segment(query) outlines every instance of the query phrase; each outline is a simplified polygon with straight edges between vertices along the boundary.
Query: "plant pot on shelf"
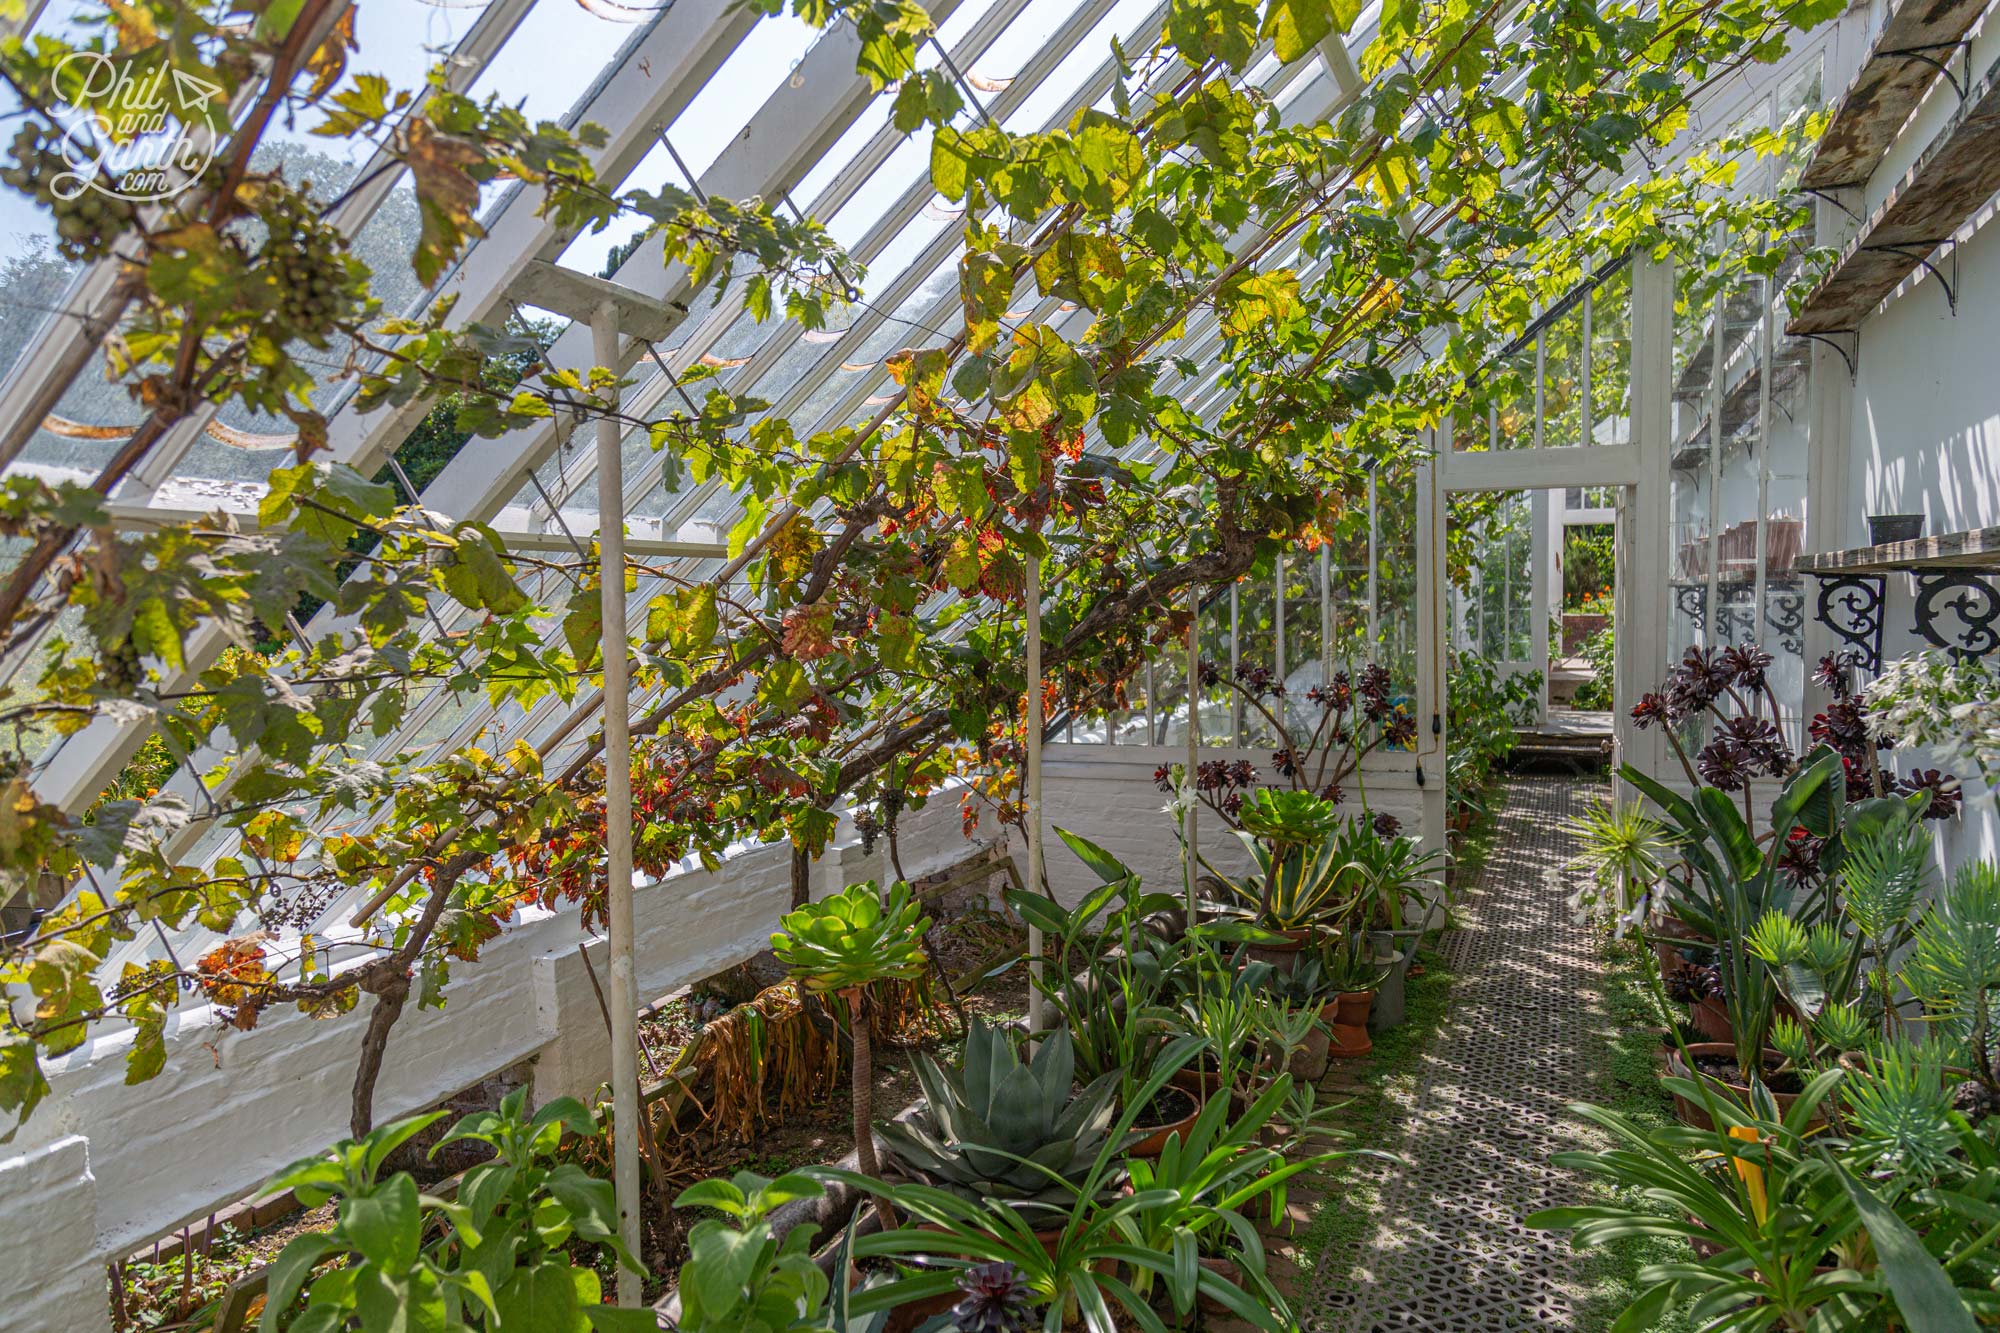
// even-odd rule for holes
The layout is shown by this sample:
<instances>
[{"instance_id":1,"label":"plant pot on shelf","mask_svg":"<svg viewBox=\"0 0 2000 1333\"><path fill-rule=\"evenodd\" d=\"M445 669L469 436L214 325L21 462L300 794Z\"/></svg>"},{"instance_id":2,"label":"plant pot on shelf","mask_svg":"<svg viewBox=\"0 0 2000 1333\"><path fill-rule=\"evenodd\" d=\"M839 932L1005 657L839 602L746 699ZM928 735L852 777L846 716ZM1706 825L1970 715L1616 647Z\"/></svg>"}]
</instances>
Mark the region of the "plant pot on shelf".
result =
<instances>
[{"instance_id":1,"label":"plant pot on shelf","mask_svg":"<svg viewBox=\"0 0 2000 1333\"><path fill-rule=\"evenodd\" d=\"M1317 933L1313 928L1308 927L1275 931L1283 939L1262 943L1245 945L1249 961L1270 964L1277 972L1288 974L1294 971L1303 952L1313 944Z\"/></svg>"},{"instance_id":2,"label":"plant pot on shelf","mask_svg":"<svg viewBox=\"0 0 2000 1333\"><path fill-rule=\"evenodd\" d=\"M1342 993L1321 1012L1331 1028L1330 1055L1339 1058L1358 1058L1372 1052L1372 1040L1369 1035L1368 1020L1376 993L1372 991Z\"/></svg>"},{"instance_id":3,"label":"plant pot on shelf","mask_svg":"<svg viewBox=\"0 0 2000 1333\"><path fill-rule=\"evenodd\" d=\"M1698 1129L1716 1128L1699 1099L1690 1099L1677 1092L1674 1096L1676 1116L1682 1123ZM1736 1052L1734 1044L1727 1042L1690 1043L1686 1050L1698 1061L1705 1057L1718 1057L1734 1063ZM1688 1069L1677 1047L1668 1055L1667 1064L1669 1076L1694 1080L1697 1073ZM1733 1073L1730 1077L1703 1076L1724 1086L1739 1100L1747 1099L1750 1089ZM1772 1095L1781 1115L1788 1113L1801 1094L1796 1092L1782 1092L1772 1089ZM1774 1049L1766 1048L1762 1057L1767 1072L1783 1064L1783 1055ZM1809 1129L1822 1127L1827 1121L1817 1111L1807 1125Z\"/></svg>"},{"instance_id":4,"label":"plant pot on shelf","mask_svg":"<svg viewBox=\"0 0 2000 1333\"><path fill-rule=\"evenodd\" d=\"M1867 519L1871 545L1913 540L1922 536L1926 518L1924 514L1893 514L1869 515Z\"/></svg>"}]
</instances>

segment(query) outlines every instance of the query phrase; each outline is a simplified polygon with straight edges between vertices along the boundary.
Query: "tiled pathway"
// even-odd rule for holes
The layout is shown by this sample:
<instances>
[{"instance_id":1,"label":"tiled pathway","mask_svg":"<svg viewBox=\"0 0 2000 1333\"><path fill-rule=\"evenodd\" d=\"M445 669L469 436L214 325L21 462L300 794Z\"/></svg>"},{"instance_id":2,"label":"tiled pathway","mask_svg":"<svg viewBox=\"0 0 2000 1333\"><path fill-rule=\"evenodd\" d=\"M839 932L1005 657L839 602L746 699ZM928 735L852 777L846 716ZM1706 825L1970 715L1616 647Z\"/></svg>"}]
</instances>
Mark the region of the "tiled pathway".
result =
<instances>
[{"instance_id":1,"label":"tiled pathway","mask_svg":"<svg viewBox=\"0 0 2000 1333\"><path fill-rule=\"evenodd\" d=\"M1575 848L1561 826L1605 787L1599 780L1516 778L1477 884L1457 910L1463 928L1447 938L1447 955L1456 974L1450 1014L1425 1053L1409 1103L1400 1107L1404 1141L1391 1146L1411 1164L1387 1171L1377 1217L1355 1253L1327 1253L1314 1268L1323 1277L1298 1305L1313 1333L1385 1333L1389 1330L1435 1330L1462 1333L1513 1330L1580 1330L1575 1314L1581 1291L1567 1235L1528 1231L1519 1220L1539 1208L1577 1202L1579 1180L1549 1165L1550 1154L1579 1145L1582 1131L1565 1106L1592 1097L1606 1077L1601 963L1592 932L1571 920L1566 901L1576 872L1564 869Z\"/></svg>"}]
</instances>

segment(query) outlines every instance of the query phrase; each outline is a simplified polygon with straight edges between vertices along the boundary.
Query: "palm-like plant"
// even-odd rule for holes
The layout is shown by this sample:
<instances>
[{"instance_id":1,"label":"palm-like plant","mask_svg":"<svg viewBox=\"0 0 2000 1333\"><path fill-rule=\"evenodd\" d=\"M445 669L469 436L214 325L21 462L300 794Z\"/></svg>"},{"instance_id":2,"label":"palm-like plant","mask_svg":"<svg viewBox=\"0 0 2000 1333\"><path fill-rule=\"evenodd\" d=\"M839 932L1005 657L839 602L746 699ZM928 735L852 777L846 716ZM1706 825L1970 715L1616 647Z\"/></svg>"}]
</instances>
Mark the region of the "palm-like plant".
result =
<instances>
[{"instance_id":1,"label":"palm-like plant","mask_svg":"<svg viewBox=\"0 0 2000 1333\"><path fill-rule=\"evenodd\" d=\"M1620 923L1619 930L1642 920L1647 891L1661 880L1673 851L1666 826L1647 814L1637 801L1617 804L1600 800L1592 802L1567 828L1581 848L1569 865L1588 872L1595 889L1594 901L1578 904L1608 909Z\"/></svg>"},{"instance_id":2,"label":"palm-like plant","mask_svg":"<svg viewBox=\"0 0 2000 1333\"><path fill-rule=\"evenodd\" d=\"M880 1174L872 1129L872 1047L867 1000L870 985L884 980L916 980L929 965L921 943L929 924L906 881L893 884L885 902L872 881L855 885L782 916L780 933L771 936L774 954L801 986L816 993L841 995L848 1003L852 1045L852 1110L857 1160L864 1174Z\"/></svg>"}]
</instances>

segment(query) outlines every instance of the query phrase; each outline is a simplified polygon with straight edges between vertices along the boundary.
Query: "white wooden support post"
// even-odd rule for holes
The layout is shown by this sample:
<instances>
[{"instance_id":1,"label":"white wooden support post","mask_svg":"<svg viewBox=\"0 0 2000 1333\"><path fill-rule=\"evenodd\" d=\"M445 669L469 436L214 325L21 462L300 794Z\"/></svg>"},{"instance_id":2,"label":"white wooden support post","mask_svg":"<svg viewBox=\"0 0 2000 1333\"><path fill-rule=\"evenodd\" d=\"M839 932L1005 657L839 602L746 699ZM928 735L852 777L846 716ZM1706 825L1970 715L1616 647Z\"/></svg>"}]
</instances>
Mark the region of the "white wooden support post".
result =
<instances>
[{"instance_id":1,"label":"white wooden support post","mask_svg":"<svg viewBox=\"0 0 2000 1333\"><path fill-rule=\"evenodd\" d=\"M1429 461L1416 467L1416 706L1414 710L1418 733L1414 746L1417 771L1422 783L1420 845L1427 851L1443 852L1446 846L1447 644L1445 607L1448 594L1445 557L1447 514L1438 463ZM1450 451L1448 428L1440 428L1431 434L1431 446L1438 455Z\"/></svg>"},{"instance_id":2,"label":"white wooden support post","mask_svg":"<svg viewBox=\"0 0 2000 1333\"><path fill-rule=\"evenodd\" d=\"M1044 870L1042 820L1042 751L1044 724L1041 654L1040 557L1030 553L1025 563L1026 654L1026 712L1025 735L1026 795L1023 821L1027 843L1029 892L1043 892ZM1045 1000L1040 987L1044 973L1043 940L1041 930L1030 924L1028 934L1030 984L1028 1021L1031 1034L1046 1030Z\"/></svg>"},{"instance_id":3,"label":"white wooden support post","mask_svg":"<svg viewBox=\"0 0 2000 1333\"><path fill-rule=\"evenodd\" d=\"M1563 521L1563 493L1555 489L1539 489L1531 493L1531 640L1530 665L1540 674L1542 682L1538 700L1536 722L1546 721L1553 667L1565 654L1562 642L1551 642L1550 621L1563 607L1562 587L1557 576L1558 558L1566 533Z\"/></svg>"},{"instance_id":4,"label":"white wooden support post","mask_svg":"<svg viewBox=\"0 0 2000 1333\"><path fill-rule=\"evenodd\" d=\"M1187 640L1186 689L1187 712L1184 799L1186 879L1186 925L1191 928L1197 921L1197 880L1199 876L1197 821L1196 771L1198 766L1199 729L1198 709L1199 625L1201 598L1199 586L1190 584L1189 591L1190 621Z\"/></svg>"},{"instance_id":5,"label":"white wooden support post","mask_svg":"<svg viewBox=\"0 0 2000 1333\"><path fill-rule=\"evenodd\" d=\"M614 1183L621 1239L635 1258L641 1254L640 1193L637 995L634 957L629 652L625 574L623 473L620 424L607 417L596 422L604 708L607 910L611 983L609 996L614 1127ZM595 365L618 367L618 314L608 301L597 309L591 322ZM641 1276L621 1265L616 1272L617 1303L628 1308L642 1303Z\"/></svg>"},{"instance_id":6,"label":"white wooden support post","mask_svg":"<svg viewBox=\"0 0 2000 1333\"><path fill-rule=\"evenodd\" d=\"M1617 764L1628 763L1657 778L1672 779L1658 732L1640 732L1630 721L1630 706L1662 676L1668 664L1668 618L1674 614L1668 578L1672 560L1670 453L1672 429L1674 271L1671 261L1634 260L1632 310L1632 430L1638 465L1620 518L1615 603L1614 732ZM1627 793L1622 781L1614 782L1614 795L1623 800Z\"/></svg>"}]
</instances>

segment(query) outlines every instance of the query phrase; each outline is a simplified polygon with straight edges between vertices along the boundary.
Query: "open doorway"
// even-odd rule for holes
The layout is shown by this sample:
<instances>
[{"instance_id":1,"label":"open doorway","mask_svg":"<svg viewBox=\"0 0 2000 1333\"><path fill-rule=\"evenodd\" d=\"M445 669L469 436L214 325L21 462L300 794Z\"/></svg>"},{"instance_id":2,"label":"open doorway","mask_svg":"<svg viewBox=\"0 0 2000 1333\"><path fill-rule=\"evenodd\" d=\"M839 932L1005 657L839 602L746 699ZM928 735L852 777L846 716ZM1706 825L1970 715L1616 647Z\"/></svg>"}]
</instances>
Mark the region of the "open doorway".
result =
<instances>
[{"instance_id":1,"label":"open doorway","mask_svg":"<svg viewBox=\"0 0 2000 1333\"><path fill-rule=\"evenodd\" d=\"M1465 727L1458 714L1478 716L1493 712L1492 701L1469 697L1478 690L1492 691L1508 708L1505 764L1512 769L1601 772L1611 757L1615 727L1616 613L1619 580L1617 487L1547 487L1478 493L1454 498L1452 517L1459 567L1454 572L1452 643L1453 746L1479 744L1479 726Z\"/></svg>"}]
</instances>

